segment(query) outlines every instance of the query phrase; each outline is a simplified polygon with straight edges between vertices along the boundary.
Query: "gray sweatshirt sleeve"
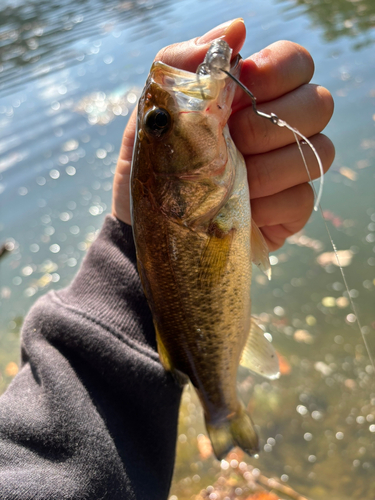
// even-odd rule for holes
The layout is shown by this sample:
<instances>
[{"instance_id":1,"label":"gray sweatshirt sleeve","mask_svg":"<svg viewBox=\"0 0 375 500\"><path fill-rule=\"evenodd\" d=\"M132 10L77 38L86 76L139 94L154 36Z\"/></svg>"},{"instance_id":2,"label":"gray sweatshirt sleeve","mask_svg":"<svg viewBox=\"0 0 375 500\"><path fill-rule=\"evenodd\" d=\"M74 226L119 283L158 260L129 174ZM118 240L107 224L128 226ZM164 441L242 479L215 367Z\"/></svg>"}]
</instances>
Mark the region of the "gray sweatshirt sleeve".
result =
<instances>
[{"instance_id":1,"label":"gray sweatshirt sleeve","mask_svg":"<svg viewBox=\"0 0 375 500\"><path fill-rule=\"evenodd\" d=\"M111 499L163 500L167 498L174 464L178 412L181 390L170 375L162 368L157 355L151 314L142 291L136 268L136 259L131 227L108 215L101 232L89 251L77 276L68 288L58 292L50 292L36 302L24 322L21 347L22 368L0 400L0 496L1 500L62 499Z\"/></svg>"}]
</instances>

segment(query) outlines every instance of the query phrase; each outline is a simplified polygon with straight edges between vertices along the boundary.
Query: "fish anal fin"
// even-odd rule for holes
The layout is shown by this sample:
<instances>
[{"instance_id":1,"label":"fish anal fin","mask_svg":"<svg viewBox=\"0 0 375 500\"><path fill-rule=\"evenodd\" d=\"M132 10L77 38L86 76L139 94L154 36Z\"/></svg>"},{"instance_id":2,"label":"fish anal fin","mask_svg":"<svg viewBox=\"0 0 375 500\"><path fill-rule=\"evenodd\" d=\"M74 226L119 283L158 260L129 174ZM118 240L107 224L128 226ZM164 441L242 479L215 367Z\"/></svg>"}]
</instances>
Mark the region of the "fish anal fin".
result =
<instances>
[{"instance_id":1,"label":"fish anal fin","mask_svg":"<svg viewBox=\"0 0 375 500\"><path fill-rule=\"evenodd\" d=\"M206 421L206 426L212 445L215 454L218 460L222 460L234 446L238 446L251 456L257 453L259 450L258 436L255 430L250 416L241 403L237 412L219 423L211 423Z\"/></svg>"},{"instance_id":2,"label":"fish anal fin","mask_svg":"<svg viewBox=\"0 0 375 500\"><path fill-rule=\"evenodd\" d=\"M278 356L273 346L266 338L263 331L252 316L249 334L240 359L240 365L259 375L271 380L279 378L280 373Z\"/></svg>"},{"instance_id":3,"label":"fish anal fin","mask_svg":"<svg viewBox=\"0 0 375 500\"><path fill-rule=\"evenodd\" d=\"M258 228L253 219L251 221L251 242L252 262L271 280L271 267L269 257L269 249L267 244L259 228Z\"/></svg>"},{"instance_id":4,"label":"fish anal fin","mask_svg":"<svg viewBox=\"0 0 375 500\"><path fill-rule=\"evenodd\" d=\"M235 230L233 229L226 233L222 233L217 225L212 225L209 230L210 235L202 254L200 264L199 279L201 283L210 286L217 284L225 271L230 253L233 236Z\"/></svg>"}]
</instances>

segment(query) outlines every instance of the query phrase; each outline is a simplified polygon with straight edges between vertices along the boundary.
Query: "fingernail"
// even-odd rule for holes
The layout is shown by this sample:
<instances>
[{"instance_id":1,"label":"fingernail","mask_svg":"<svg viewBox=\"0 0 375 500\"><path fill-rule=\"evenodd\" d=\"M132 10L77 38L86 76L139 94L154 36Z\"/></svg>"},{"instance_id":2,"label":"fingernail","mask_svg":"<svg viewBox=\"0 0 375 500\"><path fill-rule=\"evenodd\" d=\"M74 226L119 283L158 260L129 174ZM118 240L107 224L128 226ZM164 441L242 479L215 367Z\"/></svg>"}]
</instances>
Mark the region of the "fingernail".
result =
<instances>
[{"instance_id":1,"label":"fingernail","mask_svg":"<svg viewBox=\"0 0 375 500\"><path fill-rule=\"evenodd\" d=\"M231 20L224 23L214 28L205 34L196 41L197 46L198 45L203 45L208 43L212 41L217 38L224 36L230 25L231 26L233 23L241 21L243 24L244 22L245 21L241 18L236 18L238 19Z\"/></svg>"}]
</instances>

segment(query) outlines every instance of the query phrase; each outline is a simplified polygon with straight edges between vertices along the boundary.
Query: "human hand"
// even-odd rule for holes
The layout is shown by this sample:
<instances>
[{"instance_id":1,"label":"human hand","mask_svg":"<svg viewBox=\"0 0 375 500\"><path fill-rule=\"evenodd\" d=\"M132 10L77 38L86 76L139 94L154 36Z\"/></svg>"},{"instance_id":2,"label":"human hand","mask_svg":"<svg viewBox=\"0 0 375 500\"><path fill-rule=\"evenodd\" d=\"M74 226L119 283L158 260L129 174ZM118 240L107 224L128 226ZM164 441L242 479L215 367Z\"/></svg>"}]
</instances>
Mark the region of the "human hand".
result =
<instances>
[{"instance_id":1,"label":"human hand","mask_svg":"<svg viewBox=\"0 0 375 500\"><path fill-rule=\"evenodd\" d=\"M313 208L314 198L311 186L293 135L290 131L276 126L255 114L248 96L238 87L233 103L229 126L233 140L245 159L247 168L253 219L260 228L271 251L281 247L287 237L301 230L309 218ZM321 158L325 172L330 166L334 157L334 146L327 137L320 133L330 120L333 110L333 101L329 91L319 86L308 84L313 75L314 67L312 58L304 48L292 42L279 41L243 61L241 80L257 98L258 109L268 113L272 112L296 128L312 142ZM225 39L233 50L233 56L237 55L245 40L246 30L242 20L238 19L213 29L202 37L167 47L160 51L155 59L175 67L194 72L204 58L212 40L220 37ZM136 111L134 111L125 130L114 180L112 214L130 225L130 203L129 192L130 172L136 125ZM304 147L305 156L313 179L319 176L318 165L310 150Z\"/></svg>"}]
</instances>

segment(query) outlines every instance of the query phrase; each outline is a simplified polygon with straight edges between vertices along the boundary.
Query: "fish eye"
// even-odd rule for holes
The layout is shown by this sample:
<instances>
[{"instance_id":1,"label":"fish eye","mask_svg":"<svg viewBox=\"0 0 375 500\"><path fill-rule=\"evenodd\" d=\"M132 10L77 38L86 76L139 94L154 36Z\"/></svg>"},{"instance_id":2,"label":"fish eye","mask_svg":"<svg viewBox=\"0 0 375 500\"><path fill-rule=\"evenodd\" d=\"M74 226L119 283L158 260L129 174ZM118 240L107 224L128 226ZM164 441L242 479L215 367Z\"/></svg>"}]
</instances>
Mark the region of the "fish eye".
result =
<instances>
[{"instance_id":1,"label":"fish eye","mask_svg":"<svg viewBox=\"0 0 375 500\"><path fill-rule=\"evenodd\" d=\"M157 137L159 137L166 133L170 129L171 123L171 117L168 111L162 108L154 108L148 112L145 118L145 127L147 132Z\"/></svg>"}]
</instances>

